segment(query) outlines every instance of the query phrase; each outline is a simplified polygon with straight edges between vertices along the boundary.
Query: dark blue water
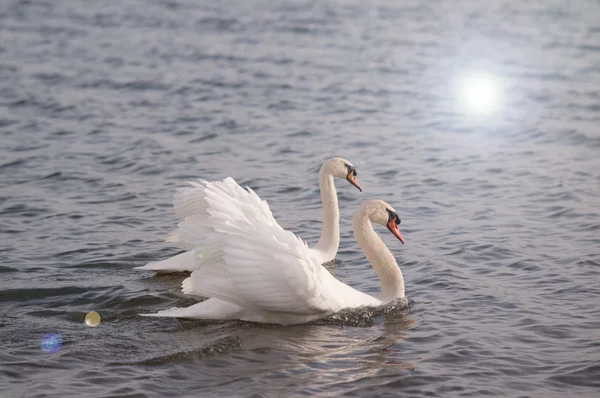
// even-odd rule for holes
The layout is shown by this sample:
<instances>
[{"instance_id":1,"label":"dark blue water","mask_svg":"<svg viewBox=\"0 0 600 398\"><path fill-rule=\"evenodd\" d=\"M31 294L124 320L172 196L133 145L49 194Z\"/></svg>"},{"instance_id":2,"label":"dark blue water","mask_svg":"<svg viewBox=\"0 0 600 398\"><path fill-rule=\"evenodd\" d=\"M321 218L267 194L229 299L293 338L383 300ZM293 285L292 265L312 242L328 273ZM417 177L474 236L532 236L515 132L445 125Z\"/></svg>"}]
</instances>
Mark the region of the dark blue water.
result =
<instances>
[{"instance_id":1,"label":"dark blue water","mask_svg":"<svg viewBox=\"0 0 600 398\"><path fill-rule=\"evenodd\" d=\"M164 397L345 395L356 396L467 396L530 397L599 396L600 384L600 6L597 2L527 1L344 1L19 1L7 0L0 7L0 390L5 397ZM405 246L379 229L401 266L413 307L385 314L345 314L336 321L288 327L258 326L240 322L212 323L142 318L138 314L196 302L180 293L181 275L157 277L132 268L178 253L162 242L177 222L170 202L174 189L190 178L220 179L230 175L268 200L279 223L314 244L319 236L321 217L317 173L323 158L345 156L356 165L365 193L339 181L342 242L332 273L356 288L376 294L380 283L353 238L350 219L362 199L379 198L391 203L401 215ZM456 80L480 70L496 78L503 97L484 115L464 107ZM42 338L50 332L59 335L63 342L56 354L42 351ZM93 329L83 323L88 311L100 312L102 323ZM490 88L471 107L488 100Z\"/></svg>"}]
</instances>

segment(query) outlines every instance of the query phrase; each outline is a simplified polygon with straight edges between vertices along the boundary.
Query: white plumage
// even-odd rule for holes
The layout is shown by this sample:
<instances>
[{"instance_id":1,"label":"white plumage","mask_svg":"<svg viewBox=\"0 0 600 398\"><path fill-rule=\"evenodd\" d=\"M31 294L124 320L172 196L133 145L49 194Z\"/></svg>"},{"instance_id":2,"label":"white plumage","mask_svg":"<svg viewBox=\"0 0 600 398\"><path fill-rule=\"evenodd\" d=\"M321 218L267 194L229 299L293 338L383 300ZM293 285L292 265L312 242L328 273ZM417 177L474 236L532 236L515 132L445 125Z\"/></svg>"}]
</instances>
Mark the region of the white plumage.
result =
<instances>
[{"instance_id":1,"label":"white plumage","mask_svg":"<svg viewBox=\"0 0 600 398\"><path fill-rule=\"evenodd\" d=\"M221 181L212 182L200 181L193 189L203 189L203 202L180 197L176 201L176 212L182 220L170 236L169 241L189 251L180 255L196 268L182 284L184 294L210 298L187 308L175 308L148 315L202 319L240 319L250 321L286 324L300 323L316 319L345 308L380 305L404 296L404 284L401 273L392 255L374 231L370 221L386 224L393 211L385 202L372 200L364 203L355 214L353 224L358 241L380 276L385 275L382 296L374 297L360 292L335 279L312 253L303 240L280 226L273 217L268 205L249 188L243 189L231 177Z\"/></svg>"},{"instance_id":2,"label":"white plumage","mask_svg":"<svg viewBox=\"0 0 600 398\"><path fill-rule=\"evenodd\" d=\"M224 191L212 192L206 192L206 181L201 180L187 183L188 186L177 189L174 195L173 203L176 214L182 223L177 231L168 238L166 242L175 244L179 248L189 251L202 245L202 242L189 242L184 237L191 224L202 223L209 215L206 210L210 207L209 194L213 199L222 194L241 200L240 209L244 206L251 206L246 209L246 216L248 221L253 222L263 220L274 222L269 206L256 195L247 196L234 187L224 186L216 189ZM339 216L338 201L333 178L344 178L361 190L356 178L356 170L350 162L341 158L331 158L323 163L319 175L320 189L323 206L323 229L319 241L314 247L309 249L313 257L320 263L327 263L335 258L339 245ZM200 264L192 253L186 252L165 260L152 262L135 269L153 271L159 273L184 272L191 272L198 268ZM220 207L216 203L214 211ZM239 211L234 209L226 209L230 211Z\"/></svg>"}]
</instances>

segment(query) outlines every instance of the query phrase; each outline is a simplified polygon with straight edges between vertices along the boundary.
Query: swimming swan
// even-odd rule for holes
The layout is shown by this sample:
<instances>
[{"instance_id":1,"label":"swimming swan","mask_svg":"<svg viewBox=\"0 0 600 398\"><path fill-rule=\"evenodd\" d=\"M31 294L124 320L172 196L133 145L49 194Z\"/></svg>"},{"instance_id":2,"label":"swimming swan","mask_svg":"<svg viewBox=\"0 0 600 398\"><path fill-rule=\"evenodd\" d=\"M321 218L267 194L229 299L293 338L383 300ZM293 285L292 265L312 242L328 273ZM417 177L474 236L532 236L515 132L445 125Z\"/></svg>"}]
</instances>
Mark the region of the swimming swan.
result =
<instances>
[{"instance_id":1,"label":"swimming swan","mask_svg":"<svg viewBox=\"0 0 600 398\"><path fill-rule=\"evenodd\" d=\"M283 229L273 217L267 203L263 201L250 189L241 188L231 177L221 181L203 183L207 206L204 212L187 217L170 237L171 241L189 247L198 266L182 284L182 293L210 299L186 308L170 308L148 316L216 320L237 319L247 321L288 325L312 321L344 309L366 306L380 306L404 297L405 293L403 276L393 255L373 229L373 223L385 225L391 233L404 244L404 239L399 229L400 219L390 204L380 200L367 200L354 213L352 224L356 239L381 281L381 294L375 297L361 292L337 280L314 257L304 241L290 231ZM193 247L202 247L201 251L195 252Z\"/></svg>"},{"instance_id":2,"label":"swimming swan","mask_svg":"<svg viewBox=\"0 0 600 398\"><path fill-rule=\"evenodd\" d=\"M339 229L339 211L337 194L334 183L334 178L344 178L362 192L362 188L356 179L357 173L355 167L348 161L342 158L331 158L324 162L319 173L320 194L323 205L323 228L319 241L310 251L316 261L322 264L333 260L337 254L340 236ZM208 205L205 199L206 193L206 188L203 182L190 182L188 187L178 188L174 196L174 209L181 222L193 215L205 213ZM194 258L194 254L189 246L180 244L181 249L189 250L165 260L148 263L135 269L153 271L158 273L189 272L194 271L198 265ZM167 242L178 244L178 242L168 239Z\"/></svg>"}]
</instances>

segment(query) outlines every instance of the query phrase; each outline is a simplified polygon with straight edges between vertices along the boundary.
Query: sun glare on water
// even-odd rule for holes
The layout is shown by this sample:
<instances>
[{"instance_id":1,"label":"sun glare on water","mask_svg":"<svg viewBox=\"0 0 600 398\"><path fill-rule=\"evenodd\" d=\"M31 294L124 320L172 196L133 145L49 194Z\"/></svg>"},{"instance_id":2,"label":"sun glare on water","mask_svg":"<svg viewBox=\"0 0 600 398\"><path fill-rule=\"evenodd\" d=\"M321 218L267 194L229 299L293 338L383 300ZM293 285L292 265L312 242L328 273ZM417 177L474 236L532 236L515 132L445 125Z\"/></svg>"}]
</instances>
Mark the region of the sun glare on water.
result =
<instances>
[{"instance_id":1,"label":"sun glare on water","mask_svg":"<svg viewBox=\"0 0 600 398\"><path fill-rule=\"evenodd\" d=\"M501 108L503 96L501 80L488 72L470 72L459 77L457 85L457 94L462 112L470 114L487 115L498 112Z\"/></svg>"}]
</instances>

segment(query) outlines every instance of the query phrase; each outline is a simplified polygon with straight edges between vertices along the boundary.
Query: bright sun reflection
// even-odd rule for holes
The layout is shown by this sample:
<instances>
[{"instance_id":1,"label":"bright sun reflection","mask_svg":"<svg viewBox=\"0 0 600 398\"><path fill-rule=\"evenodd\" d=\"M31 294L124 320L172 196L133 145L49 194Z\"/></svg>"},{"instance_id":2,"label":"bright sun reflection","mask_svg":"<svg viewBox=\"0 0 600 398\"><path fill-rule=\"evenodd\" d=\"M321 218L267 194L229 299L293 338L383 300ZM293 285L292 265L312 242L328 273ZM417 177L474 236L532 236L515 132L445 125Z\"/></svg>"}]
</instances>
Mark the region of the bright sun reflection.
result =
<instances>
[{"instance_id":1,"label":"bright sun reflection","mask_svg":"<svg viewBox=\"0 0 600 398\"><path fill-rule=\"evenodd\" d=\"M501 106L502 98L502 85L500 79L490 73L482 72L473 72L461 76L458 80L458 85L457 89L461 107L463 112L474 114L490 114L498 111Z\"/></svg>"}]
</instances>

